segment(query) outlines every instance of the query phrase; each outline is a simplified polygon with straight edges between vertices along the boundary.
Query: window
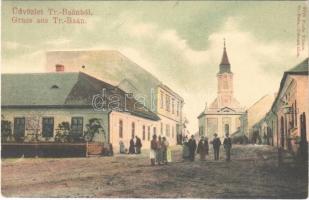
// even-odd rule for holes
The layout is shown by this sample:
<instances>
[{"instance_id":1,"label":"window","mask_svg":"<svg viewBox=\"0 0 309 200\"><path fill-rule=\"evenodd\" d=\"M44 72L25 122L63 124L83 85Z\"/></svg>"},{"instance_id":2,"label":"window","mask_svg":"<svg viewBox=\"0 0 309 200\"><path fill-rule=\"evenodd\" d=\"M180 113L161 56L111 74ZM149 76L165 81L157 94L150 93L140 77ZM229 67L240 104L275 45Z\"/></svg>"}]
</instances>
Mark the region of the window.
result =
<instances>
[{"instance_id":1,"label":"window","mask_svg":"<svg viewBox=\"0 0 309 200\"><path fill-rule=\"evenodd\" d=\"M150 137L151 133L150 126L148 126L148 141L150 141Z\"/></svg>"},{"instance_id":2,"label":"window","mask_svg":"<svg viewBox=\"0 0 309 200\"><path fill-rule=\"evenodd\" d=\"M143 124L143 140L147 139L146 138L146 128ZM149 138L148 139L149 141Z\"/></svg>"},{"instance_id":3,"label":"window","mask_svg":"<svg viewBox=\"0 0 309 200\"><path fill-rule=\"evenodd\" d=\"M160 130L161 128L160 132L160 135L163 135L163 123L161 122Z\"/></svg>"},{"instance_id":4,"label":"window","mask_svg":"<svg viewBox=\"0 0 309 200\"><path fill-rule=\"evenodd\" d=\"M25 135L25 118L23 117L17 117L19 118L14 118L14 135L18 137L24 137Z\"/></svg>"},{"instance_id":5,"label":"window","mask_svg":"<svg viewBox=\"0 0 309 200\"><path fill-rule=\"evenodd\" d=\"M132 127L131 133L132 139L135 135L135 123L133 121L131 127L132 125L131 129Z\"/></svg>"},{"instance_id":6,"label":"window","mask_svg":"<svg viewBox=\"0 0 309 200\"><path fill-rule=\"evenodd\" d=\"M180 111L179 106L179 102L177 100L177 109L176 107L177 111L177 116L179 116L179 109Z\"/></svg>"},{"instance_id":7,"label":"window","mask_svg":"<svg viewBox=\"0 0 309 200\"><path fill-rule=\"evenodd\" d=\"M169 137L170 135L170 127L167 123L166 125L166 136Z\"/></svg>"},{"instance_id":8,"label":"window","mask_svg":"<svg viewBox=\"0 0 309 200\"><path fill-rule=\"evenodd\" d=\"M72 117L71 122L71 130L74 135L83 135L83 117Z\"/></svg>"},{"instance_id":9,"label":"window","mask_svg":"<svg viewBox=\"0 0 309 200\"><path fill-rule=\"evenodd\" d=\"M54 125L54 118L52 117L45 117L47 118L43 118L42 121L42 136L45 137L53 137Z\"/></svg>"},{"instance_id":10,"label":"window","mask_svg":"<svg viewBox=\"0 0 309 200\"><path fill-rule=\"evenodd\" d=\"M172 114L174 114L174 99L172 99Z\"/></svg>"},{"instance_id":11,"label":"window","mask_svg":"<svg viewBox=\"0 0 309 200\"><path fill-rule=\"evenodd\" d=\"M166 111L168 111L169 113L170 109L170 96L168 95L166 95Z\"/></svg>"},{"instance_id":12,"label":"window","mask_svg":"<svg viewBox=\"0 0 309 200\"><path fill-rule=\"evenodd\" d=\"M153 135L156 135L156 127L153 127Z\"/></svg>"},{"instance_id":13,"label":"window","mask_svg":"<svg viewBox=\"0 0 309 200\"><path fill-rule=\"evenodd\" d=\"M160 95L160 108L163 109L164 103L163 96L163 92L161 92Z\"/></svg>"},{"instance_id":14,"label":"window","mask_svg":"<svg viewBox=\"0 0 309 200\"><path fill-rule=\"evenodd\" d=\"M201 126L199 128L199 135L201 136L205 136L204 133L204 128L205 127Z\"/></svg>"},{"instance_id":15,"label":"window","mask_svg":"<svg viewBox=\"0 0 309 200\"><path fill-rule=\"evenodd\" d=\"M229 124L225 124L224 128L225 126L225 134L229 134Z\"/></svg>"},{"instance_id":16,"label":"window","mask_svg":"<svg viewBox=\"0 0 309 200\"><path fill-rule=\"evenodd\" d=\"M229 81L225 80L223 82L223 89L228 89L228 82Z\"/></svg>"},{"instance_id":17,"label":"window","mask_svg":"<svg viewBox=\"0 0 309 200\"><path fill-rule=\"evenodd\" d=\"M119 138L123 138L123 121L121 120L119 120Z\"/></svg>"}]
</instances>

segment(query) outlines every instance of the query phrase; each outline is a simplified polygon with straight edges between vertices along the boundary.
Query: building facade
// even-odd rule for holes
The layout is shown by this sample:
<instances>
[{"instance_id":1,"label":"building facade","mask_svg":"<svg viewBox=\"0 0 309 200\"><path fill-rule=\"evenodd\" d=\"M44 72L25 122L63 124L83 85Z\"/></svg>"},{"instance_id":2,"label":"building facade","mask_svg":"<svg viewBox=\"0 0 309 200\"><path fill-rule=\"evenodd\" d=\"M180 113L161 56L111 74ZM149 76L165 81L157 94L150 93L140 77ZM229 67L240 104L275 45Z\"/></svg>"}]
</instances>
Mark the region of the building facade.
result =
<instances>
[{"instance_id":1,"label":"building facade","mask_svg":"<svg viewBox=\"0 0 309 200\"><path fill-rule=\"evenodd\" d=\"M279 91L273 104L265 120L269 126L268 126L274 134L275 141L274 143L279 147L281 147L290 151L296 153L299 148L301 141L308 143L309 139L308 132L308 128L309 124L308 117L309 108L308 104L309 100L308 77L308 58L302 62L284 73L280 85Z\"/></svg>"},{"instance_id":2,"label":"building facade","mask_svg":"<svg viewBox=\"0 0 309 200\"><path fill-rule=\"evenodd\" d=\"M74 71L81 71L103 80L108 80L127 93L132 93L134 97L155 114L159 116L160 120L156 126L156 133L159 135L165 136L171 145L177 144L177 140L184 132L183 108L184 102L183 98L170 88L162 83L158 79L138 65L117 51L101 50L96 51L55 51L47 52L47 58L46 67L47 71L55 71L55 65L60 64L65 67L59 69L67 72Z\"/></svg>"},{"instance_id":3,"label":"building facade","mask_svg":"<svg viewBox=\"0 0 309 200\"><path fill-rule=\"evenodd\" d=\"M219 66L219 71L217 74L217 86L218 84L217 93L217 98L211 103L209 107L206 104L205 110L198 116L199 124L199 134L209 137L212 137L214 133L217 133L219 137L223 138L226 133L232 134L240 129L240 118L244 111L239 102L234 98L233 75L227 53L226 48L224 42L224 47L223 54L221 62Z\"/></svg>"},{"instance_id":4,"label":"building facade","mask_svg":"<svg viewBox=\"0 0 309 200\"><path fill-rule=\"evenodd\" d=\"M262 138L263 139L265 134L265 130L261 130L260 128L261 120L265 117L269 110L275 98L275 95L265 95L246 110L244 114L241 118L241 125L242 123L241 130L242 134L246 136L249 140L249 141L254 143L259 142L263 143L262 142Z\"/></svg>"},{"instance_id":5,"label":"building facade","mask_svg":"<svg viewBox=\"0 0 309 200\"><path fill-rule=\"evenodd\" d=\"M94 136L92 141L102 143L112 143L115 152L118 152L119 146L119 142L122 140L127 148L132 136L139 136L144 144L144 148L149 148L149 139L155 131L154 129L145 133L141 127L152 127L159 122L160 118L133 98L126 98L127 94L119 88L81 72L77 73L55 72L57 73L16 74L2 74L2 119L11 122L11 128L14 138L19 138L22 142L41 141L54 141L59 130L59 125L63 123L69 123L70 132L78 137L83 137L87 131L88 126L94 119L100 122L101 128ZM128 123L135 124L134 130Z\"/></svg>"}]
</instances>

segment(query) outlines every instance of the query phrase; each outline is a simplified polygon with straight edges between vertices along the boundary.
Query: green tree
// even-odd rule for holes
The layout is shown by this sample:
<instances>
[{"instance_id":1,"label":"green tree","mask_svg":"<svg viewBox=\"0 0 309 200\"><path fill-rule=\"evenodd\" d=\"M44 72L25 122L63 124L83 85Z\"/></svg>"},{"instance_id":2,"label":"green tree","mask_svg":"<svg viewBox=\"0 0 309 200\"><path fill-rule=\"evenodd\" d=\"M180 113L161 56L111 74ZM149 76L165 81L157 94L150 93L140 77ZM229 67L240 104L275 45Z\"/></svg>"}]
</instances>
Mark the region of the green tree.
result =
<instances>
[{"instance_id":1,"label":"green tree","mask_svg":"<svg viewBox=\"0 0 309 200\"><path fill-rule=\"evenodd\" d=\"M7 142L9 138L12 137L12 122L7 120L1 120L1 137L2 141L6 142L6 140Z\"/></svg>"},{"instance_id":2,"label":"green tree","mask_svg":"<svg viewBox=\"0 0 309 200\"><path fill-rule=\"evenodd\" d=\"M100 133L100 129L103 129L103 126L101 124L101 120L97 118L93 118L89 119L88 125L87 123L86 126L87 130L86 130L84 135L85 141L90 142L92 141L96 133L98 134ZM105 133L103 130L104 137L105 139Z\"/></svg>"},{"instance_id":3,"label":"green tree","mask_svg":"<svg viewBox=\"0 0 309 200\"><path fill-rule=\"evenodd\" d=\"M70 135L70 126L69 122L60 122L62 123L58 124L58 129L56 129L55 142L72 142Z\"/></svg>"}]
</instances>

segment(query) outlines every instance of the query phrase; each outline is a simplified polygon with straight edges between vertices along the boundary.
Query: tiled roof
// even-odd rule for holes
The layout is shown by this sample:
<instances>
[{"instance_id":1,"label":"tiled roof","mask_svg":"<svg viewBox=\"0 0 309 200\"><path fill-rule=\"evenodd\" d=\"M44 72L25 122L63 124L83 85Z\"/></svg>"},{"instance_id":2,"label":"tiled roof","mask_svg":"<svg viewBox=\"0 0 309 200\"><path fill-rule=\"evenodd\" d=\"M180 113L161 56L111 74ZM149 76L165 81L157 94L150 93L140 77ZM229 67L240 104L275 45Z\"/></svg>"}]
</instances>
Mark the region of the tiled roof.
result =
<instances>
[{"instance_id":1,"label":"tiled roof","mask_svg":"<svg viewBox=\"0 0 309 200\"><path fill-rule=\"evenodd\" d=\"M281 80L279 90L277 94L276 98L273 103L271 107L271 109L272 111L279 97L285 83L286 79L289 74L304 75L309 75L308 70L308 60L309 58L306 58L306 59L294 67L290 69L287 71L285 71Z\"/></svg>"},{"instance_id":2,"label":"tiled roof","mask_svg":"<svg viewBox=\"0 0 309 200\"><path fill-rule=\"evenodd\" d=\"M120 108L124 108L124 104L125 92L122 90L110 84L100 80L81 72L61 73L46 73L24 74L2 74L2 82L1 86L2 94L2 107L71 107L92 107L92 99L94 95L102 94L102 88L106 89L106 95L117 94L120 98L121 105ZM148 109L140 105L136 109L135 106L138 102L134 99L127 99L126 104L126 108L131 114L155 120L159 120L159 117Z\"/></svg>"},{"instance_id":3,"label":"tiled roof","mask_svg":"<svg viewBox=\"0 0 309 200\"><path fill-rule=\"evenodd\" d=\"M219 74L226 73L231 73L230 64L227 54L225 46L224 48L223 54L220 65L220 69Z\"/></svg>"}]
</instances>

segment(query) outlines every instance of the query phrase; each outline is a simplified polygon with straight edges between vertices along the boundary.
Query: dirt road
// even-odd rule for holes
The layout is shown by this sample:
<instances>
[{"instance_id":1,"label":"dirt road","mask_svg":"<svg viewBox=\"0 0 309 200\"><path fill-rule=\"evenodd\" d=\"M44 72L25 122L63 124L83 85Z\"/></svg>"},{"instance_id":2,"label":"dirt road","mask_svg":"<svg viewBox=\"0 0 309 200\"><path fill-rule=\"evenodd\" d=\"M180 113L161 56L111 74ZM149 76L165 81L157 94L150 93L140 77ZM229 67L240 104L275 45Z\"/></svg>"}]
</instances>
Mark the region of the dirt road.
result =
<instances>
[{"instance_id":1,"label":"dirt road","mask_svg":"<svg viewBox=\"0 0 309 200\"><path fill-rule=\"evenodd\" d=\"M136 197L153 198L157 197L208 198L305 198L307 194L307 176L298 167L287 165L278 168L276 150L268 146L259 146L248 145L244 146L234 146L232 153L232 162L225 162L222 150L220 161L213 161L210 155L205 162L197 160L194 162L182 161L179 147L174 150L174 162L166 166L149 167L148 153L144 151L143 155L118 155L111 157L73 158L52 159L48 158L26 159L10 159L2 160L2 195L9 197Z\"/></svg>"}]
</instances>

